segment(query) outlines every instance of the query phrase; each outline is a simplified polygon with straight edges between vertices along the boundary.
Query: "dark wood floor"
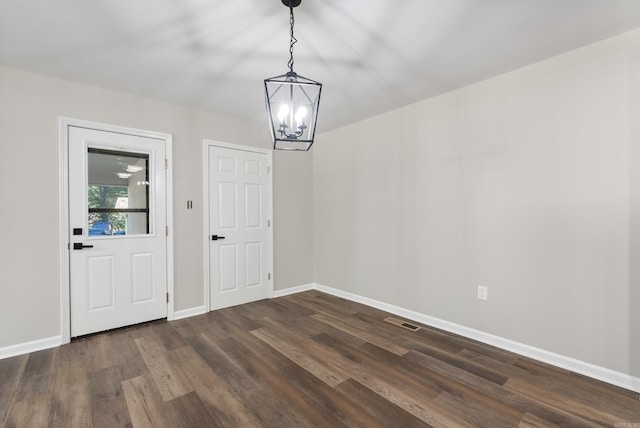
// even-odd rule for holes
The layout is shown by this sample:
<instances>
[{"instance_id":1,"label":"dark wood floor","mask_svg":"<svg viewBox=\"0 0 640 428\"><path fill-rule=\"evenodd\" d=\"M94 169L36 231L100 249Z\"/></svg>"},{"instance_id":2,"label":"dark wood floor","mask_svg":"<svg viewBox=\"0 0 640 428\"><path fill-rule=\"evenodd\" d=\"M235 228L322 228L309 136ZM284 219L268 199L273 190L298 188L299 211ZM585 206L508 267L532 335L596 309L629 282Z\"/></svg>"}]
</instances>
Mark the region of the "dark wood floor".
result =
<instances>
[{"instance_id":1,"label":"dark wood floor","mask_svg":"<svg viewBox=\"0 0 640 428\"><path fill-rule=\"evenodd\" d=\"M0 361L0 422L7 427L218 427L338 427L342 426L375 427L467 426L472 427L640 427L640 395L428 327L413 332L383 321L390 314L325 294L313 291L267 301L262 301L173 322L157 322L80 339L64 346Z\"/></svg>"}]
</instances>

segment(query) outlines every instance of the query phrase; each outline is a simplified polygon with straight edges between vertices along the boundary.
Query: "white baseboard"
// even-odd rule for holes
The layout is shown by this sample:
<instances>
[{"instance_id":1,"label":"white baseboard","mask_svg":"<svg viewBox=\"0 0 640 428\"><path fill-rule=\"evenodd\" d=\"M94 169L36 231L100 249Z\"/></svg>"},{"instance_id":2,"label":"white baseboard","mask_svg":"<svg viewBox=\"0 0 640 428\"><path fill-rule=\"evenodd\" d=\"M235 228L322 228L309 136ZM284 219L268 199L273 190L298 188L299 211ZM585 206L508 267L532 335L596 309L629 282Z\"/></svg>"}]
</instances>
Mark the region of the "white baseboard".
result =
<instances>
[{"instance_id":1,"label":"white baseboard","mask_svg":"<svg viewBox=\"0 0 640 428\"><path fill-rule=\"evenodd\" d=\"M497 336L400 307L319 284L313 284L313 289L329 294L379 309L407 319L427 325L499 348L549 364L617 386L636 392L640 392L640 378L565 356Z\"/></svg>"},{"instance_id":2,"label":"white baseboard","mask_svg":"<svg viewBox=\"0 0 640 428\"><path fill-rule=\"evenodd\" d=\"M62 336L55 336L46 338L0 348L0 359L8 358L23 354L34 352L59 346L62 344Z\"/></svg>"},{"instance_id":3,"label":"white baseboard","mask_svg":"<svg viewBox=\"0 0 640 428\"><path fill-rule=\"evenodd\" d=\"M281 297L302 292L311 290L315 288L315 284L311 283L302 285L281 290L275 290L273 293L273 298Z\"/></svg>"},{"instance_id":4,"label":"white baseboard","mask_svg":"<svg viewBox=\"0 0 640 428\"><path fill-rule=\"evenodd\" d=\"M203 304L203 306L195 307L177 311L174 312L174 315L172 320L177 320L194 316L200 315L206 313L206 308Z\"/></svg>"}]
</instances>

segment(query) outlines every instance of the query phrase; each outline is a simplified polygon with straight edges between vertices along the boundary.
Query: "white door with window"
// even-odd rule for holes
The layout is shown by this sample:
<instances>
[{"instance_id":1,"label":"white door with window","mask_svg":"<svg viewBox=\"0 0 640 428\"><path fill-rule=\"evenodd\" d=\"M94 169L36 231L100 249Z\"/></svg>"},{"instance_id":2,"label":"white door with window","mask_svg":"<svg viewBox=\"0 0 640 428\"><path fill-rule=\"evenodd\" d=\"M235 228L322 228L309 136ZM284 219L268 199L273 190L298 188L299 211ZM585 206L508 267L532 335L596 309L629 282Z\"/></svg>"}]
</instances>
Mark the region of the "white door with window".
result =
<instances>
[{"instance_id":1,"label":"white door with window","mask_svg":"<svg viewBox=\"0 0 640 428\"><path fill-rule=\"evenodd\" d=\"M167 240L166 236L167 212L165 156L166 152L166 140L70 126L68 130L69 238L71 337L167 317Z\"/></svg>"},{"instance_id":2,"label":"white door with window","mask_svg":"<svg viewBox=\"0 0 640 428\"><path fill-rule=\"evenodd\" d=\"M271 261L270 224L270 155L266 152L262 152L216 146L208 146L209 230L209 276L210 306L212 310L268 298L270 294L271 275L270 270Z\"/></svg>"}]
</instances>

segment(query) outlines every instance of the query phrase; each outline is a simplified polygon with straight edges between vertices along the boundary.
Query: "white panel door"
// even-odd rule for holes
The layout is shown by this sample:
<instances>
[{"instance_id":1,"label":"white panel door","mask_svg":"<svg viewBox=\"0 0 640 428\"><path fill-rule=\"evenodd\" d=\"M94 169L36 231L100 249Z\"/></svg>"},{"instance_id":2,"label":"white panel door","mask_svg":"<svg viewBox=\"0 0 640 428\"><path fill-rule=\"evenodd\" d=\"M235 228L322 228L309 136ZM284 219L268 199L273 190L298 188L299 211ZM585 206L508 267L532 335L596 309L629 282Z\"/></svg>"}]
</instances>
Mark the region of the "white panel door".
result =
<instances>
[{"instance_id":1,"label":"white panel door","mask_svg":"<svg viewBox=\"0 0 640 428\"><path fill-rule=\"evenodd\" d=\"M71 337L167 317L166 224L165 140L157 139L69 126L69 213Z\"/></svg>"},{"instance_id":2,"label":"white panel door","mask_svg":"<svg viewBox=\"0 0 640 428\"><path fill-rule=\"evenodd\" d=\"M220 147L209 147L208 157L209 175L209 252L210 306L212 310L267 298L269 294L269 255L270 249L268 227L268 154Z\"/></svg>"}]
</instances>

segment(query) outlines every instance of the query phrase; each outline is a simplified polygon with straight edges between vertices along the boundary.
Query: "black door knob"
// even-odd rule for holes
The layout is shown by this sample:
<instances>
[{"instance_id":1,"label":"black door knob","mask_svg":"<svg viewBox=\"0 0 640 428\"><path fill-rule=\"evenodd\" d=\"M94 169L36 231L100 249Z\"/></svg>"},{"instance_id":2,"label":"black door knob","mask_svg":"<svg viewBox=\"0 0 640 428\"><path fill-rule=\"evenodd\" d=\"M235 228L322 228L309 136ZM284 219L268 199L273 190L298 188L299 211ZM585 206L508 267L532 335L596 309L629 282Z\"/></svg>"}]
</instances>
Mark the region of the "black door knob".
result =
<instances>
[{"instance_id":1,"label":"black door knob","mask_svg":"<svg viewBox=\"0 0 640 428\"><path fill-rule=\"evenodd\" d=\"M212 235L212 238L211 239L215 241L216 240L225 239L225 237L224 236Z\"/></svg>"}]
</instances>

